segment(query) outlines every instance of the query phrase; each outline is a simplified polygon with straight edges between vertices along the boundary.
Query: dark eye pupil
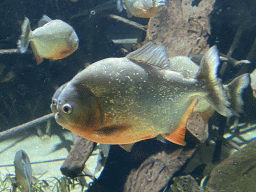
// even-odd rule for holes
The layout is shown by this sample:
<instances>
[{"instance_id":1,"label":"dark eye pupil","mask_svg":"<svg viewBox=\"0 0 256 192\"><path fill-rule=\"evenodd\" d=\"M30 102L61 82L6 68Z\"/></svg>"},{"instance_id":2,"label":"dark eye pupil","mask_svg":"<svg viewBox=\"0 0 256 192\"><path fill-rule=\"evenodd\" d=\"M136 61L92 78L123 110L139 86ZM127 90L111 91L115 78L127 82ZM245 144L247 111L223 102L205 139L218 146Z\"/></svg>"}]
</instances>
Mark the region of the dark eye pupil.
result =
<instances>
[{"instance_id":1,"label":"dark eye pupil","mask_svg":"<svg viewBox=\"0 0 256 192\"><path fill-rule=\"evenodd\" d=\"M66 106L63 108L64 112L69 112L69 110L70 108Z\"/></svg>"},{"instance_id":2,"label":"dark eye pupil","mask_svg":"<svg viewBox=\"0 0 256 192\"><path fill-rule=\"evenodd\" d=\"M72 112L72 108L71 105L67 104L66 104L62 107L62 111L67 114L70 114Z\"/></svg>"},{"instance_id":3,"label":"dark eye pupil","mask_svg":"<svg viewBox=\"0 0 256 192\"><path fill-rule=\"evenodd\" d=\"M55 105L56 103L55 99L54 101L53 99L52 104Z\"/></svg>"}]
</instances>

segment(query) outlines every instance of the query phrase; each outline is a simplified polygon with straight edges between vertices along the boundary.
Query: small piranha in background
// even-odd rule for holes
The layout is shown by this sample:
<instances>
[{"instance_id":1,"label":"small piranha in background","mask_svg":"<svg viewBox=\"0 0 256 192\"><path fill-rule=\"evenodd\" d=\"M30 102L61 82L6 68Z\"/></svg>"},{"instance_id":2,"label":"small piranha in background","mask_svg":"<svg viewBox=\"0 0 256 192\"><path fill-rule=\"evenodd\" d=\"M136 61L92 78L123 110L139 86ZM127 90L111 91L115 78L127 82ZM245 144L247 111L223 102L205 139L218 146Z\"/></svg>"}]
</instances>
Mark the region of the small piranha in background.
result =
<instances>
[{"instance_id":1,"label":"small piranha in background","mask_svg":"<svg viewBox=\"0 0 256 192\"><path fill-rule=\"evenodd\" d=\"M16 179L17 182L24 190L25 191L31 192L32 174L32 169L31 167L29 158L26 152L22 150L18 150L20 151L16 152L14 160L15 171Z\"/></svg>"},{"instance_id":2,"label":"small piranha in background","mask_svg":"<svg viewBox=\"0 0 256 192\"><path fill-rule=\"evenodd\" d=\"M162 8L166 6L166 0L117 0L117 8L119 12L122 12L124 8L126 10L129 18L133 16L137 17L148 18L152 17L153 16L157 13L162 10Z\"/></svg>"},{"instance_id":3,"label":"small piranha in background","mask_svg":"<svg viewBox=\"0 0 256 192\"><path fill-rule=\"evenodd\" d=\"M58 59L62 59L68 56L78 49L79 40L77 35L73 28L68 24L62 21L57 19L52 21L48 16L44 15L37 25L40 26L31 32L29 19L25 17L25 19L21 27L22 33L18 41L18 48L21 53L26 53L29 43L29 41L37 62L39 64L45 59L43 58L56 60Z\"/></svg>"},{"instance_id":4,"label":"small piranha in background","mask_svg":"<svg viewBox=\"0 0 256 192\"><path fill-rule=\"evenodd\" d=\"M198 100L204 99L210 104L212 108L222 115L229 117L238 114L241 110L243 103L241 96L242 90L249 85L249 74L244 74L238 77L229 84L224 86L216 75L219 62L218 52L216 46L209 49L202 59L196 75L184 75L184 73L177 71L173 71L166 54L164 45L159 46L149 42L139 49L122 58L109 58L101 60L90 65L80 72L70 81L60 87L53 96L52 100L51 109L55 116L56 122L63 127L70 130L87 139L96 142L106 144L118 144L129 152L134 142L157 137L160 135L171 142L181 145L185 145L184 136L185 138L186 123ZM184 71L187 65L183 65Z\"/></svg>"},{"instance_id":5,"label":"small piranha in background","mask_svg":"<svg viewBox=\"0 0 256 192\"><path fill-rule=\"evenodd\" d=\"M256 68L250 75L251 81L251 85L250 83L253 93L253 95L256 99Z\"/></svg>"}]
</instances>

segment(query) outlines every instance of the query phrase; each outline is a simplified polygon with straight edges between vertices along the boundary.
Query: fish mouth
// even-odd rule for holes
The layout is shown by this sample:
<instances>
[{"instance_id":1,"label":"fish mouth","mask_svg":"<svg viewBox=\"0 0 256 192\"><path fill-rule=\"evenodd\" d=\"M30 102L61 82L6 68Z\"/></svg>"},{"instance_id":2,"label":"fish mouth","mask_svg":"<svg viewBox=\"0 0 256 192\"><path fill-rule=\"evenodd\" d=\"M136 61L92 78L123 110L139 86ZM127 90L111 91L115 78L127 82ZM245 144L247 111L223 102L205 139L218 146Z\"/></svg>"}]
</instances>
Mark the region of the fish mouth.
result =
<instances>
[{"instance_id":1,"label":"fish mouth","mask_svg":"<svg viewBox=\"0 0 256 192\"><path fill-rule=\"evenodd\" d=\"M55 113L54 117L57 123L60 125L62 124L60 120L60 116L61 116L59 112Z\"/></svg>"}]
</instances>

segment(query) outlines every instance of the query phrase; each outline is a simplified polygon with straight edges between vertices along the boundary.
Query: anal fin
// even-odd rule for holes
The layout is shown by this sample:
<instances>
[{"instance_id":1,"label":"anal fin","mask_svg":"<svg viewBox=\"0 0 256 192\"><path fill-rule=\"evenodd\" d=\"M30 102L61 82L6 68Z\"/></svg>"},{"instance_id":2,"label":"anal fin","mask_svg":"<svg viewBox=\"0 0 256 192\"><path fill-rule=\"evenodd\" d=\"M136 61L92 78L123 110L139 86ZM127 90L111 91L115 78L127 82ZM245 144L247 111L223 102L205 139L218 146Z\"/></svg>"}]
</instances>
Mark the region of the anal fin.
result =
<instances>
[{"instance_id":1,"label":"anal fin","mask_svg":"<svg viewBox=\"0 0 256 192\"><path fill-rule=\"evenodd\" d=\"M197 99L193 99L193 100L187 109L187 110L183 115L180 123L175 130L175 131L169 134L163 134L162 136L169 141L176 144L184 146L186 145L185 139L186 125L187 122L189 118L191 113L192 113L195 106L197 102Z\"/></svg>"},{"instance_id":2,"label":"anal fin","mask_svg":"<svg viewBox=\"0 0 256 192\"><path fill-rule=\"evenodd\" d=\"M125 151L130 152L131 152L132 146L133 148L134 143L129 143L131 144L120 144L119 146L125 150Z\"/></svg>"}]
</instances>

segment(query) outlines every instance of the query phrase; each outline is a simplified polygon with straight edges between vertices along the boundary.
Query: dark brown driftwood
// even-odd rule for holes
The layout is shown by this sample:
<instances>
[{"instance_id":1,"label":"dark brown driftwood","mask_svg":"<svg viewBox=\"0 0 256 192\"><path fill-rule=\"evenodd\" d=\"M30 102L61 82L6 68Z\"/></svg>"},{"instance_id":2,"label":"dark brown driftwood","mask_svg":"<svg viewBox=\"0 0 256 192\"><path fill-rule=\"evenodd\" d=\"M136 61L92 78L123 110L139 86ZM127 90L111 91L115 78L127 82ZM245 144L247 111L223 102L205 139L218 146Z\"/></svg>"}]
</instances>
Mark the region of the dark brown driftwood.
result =
<instances>
[{"instance_id":1,"label":"dark brown driftwood","mask_svg":"<svg viewBox=\"0 0 256 192\"><path fill-rule=\"evenodd\" d=\"M96 145L97 144L84 138L80 137L76 142L69 154L67 158L64 162L60 169L63 175L65 175L69 177L74 178L81 174L84 168L85 164L85 163L91 155Z\"/></svg>"},{"instance_id":2,"label":"dark brown driftwood","mask_svg":"<svg viewBox=\"0 0 256 192\"><path fill-rule=\"evenodd\" d=\"M0 55L5 54L21 54L20 50L18 49L0 49Z\"/></svg>"},{"instance_id":3,"label":"dark brown driftwood","mask_svg":"<svg viewBox=\"0 0 256 192\"><path fill-rule=\"evenodd\" d=\"M7 130L0 133L0 141L2 141L8 139L12 136L14 136L21 133L22 132L34 126L44 122L54 117L54 114L52 113L46 115L31 121L18 126L12 128Z\"/></svg>"},{"instance_id":4,"label":"dark brown driftwood","mask_svg":"<svg viewBox=\"0 0 256 192\"><path fill-rule=\"evenodd\" d=\"M197 54L203 54L208 50L208 46L207 42L210 32L209 15L212 11L215 0L204 0L198 1L197 5L194 0L172 0L167 2L167 9L162 10L159 14L154 17L150 18L148 26L146 41L150 40L156 43L165 45L168 57L179 56L179 55L186 56L191 56Z\"/></svg>"},{"instance_id":5,"label":"dark brown driftwood","mask_svg":"<svg viewBox=\"0 0 256 192\"><path fill-rule=\"evenodd\" d=\"M196 149L187 147L180 147L174 151L170 152L163 151L151 156L141 164L141 166L136 170L132 170L126 182L124 191L129 192L138 192L145 191L149 192L158 191L162 189L173 176L175 172L177 172L184 164L194 153Z\"/></svg>"}]
</instances>

